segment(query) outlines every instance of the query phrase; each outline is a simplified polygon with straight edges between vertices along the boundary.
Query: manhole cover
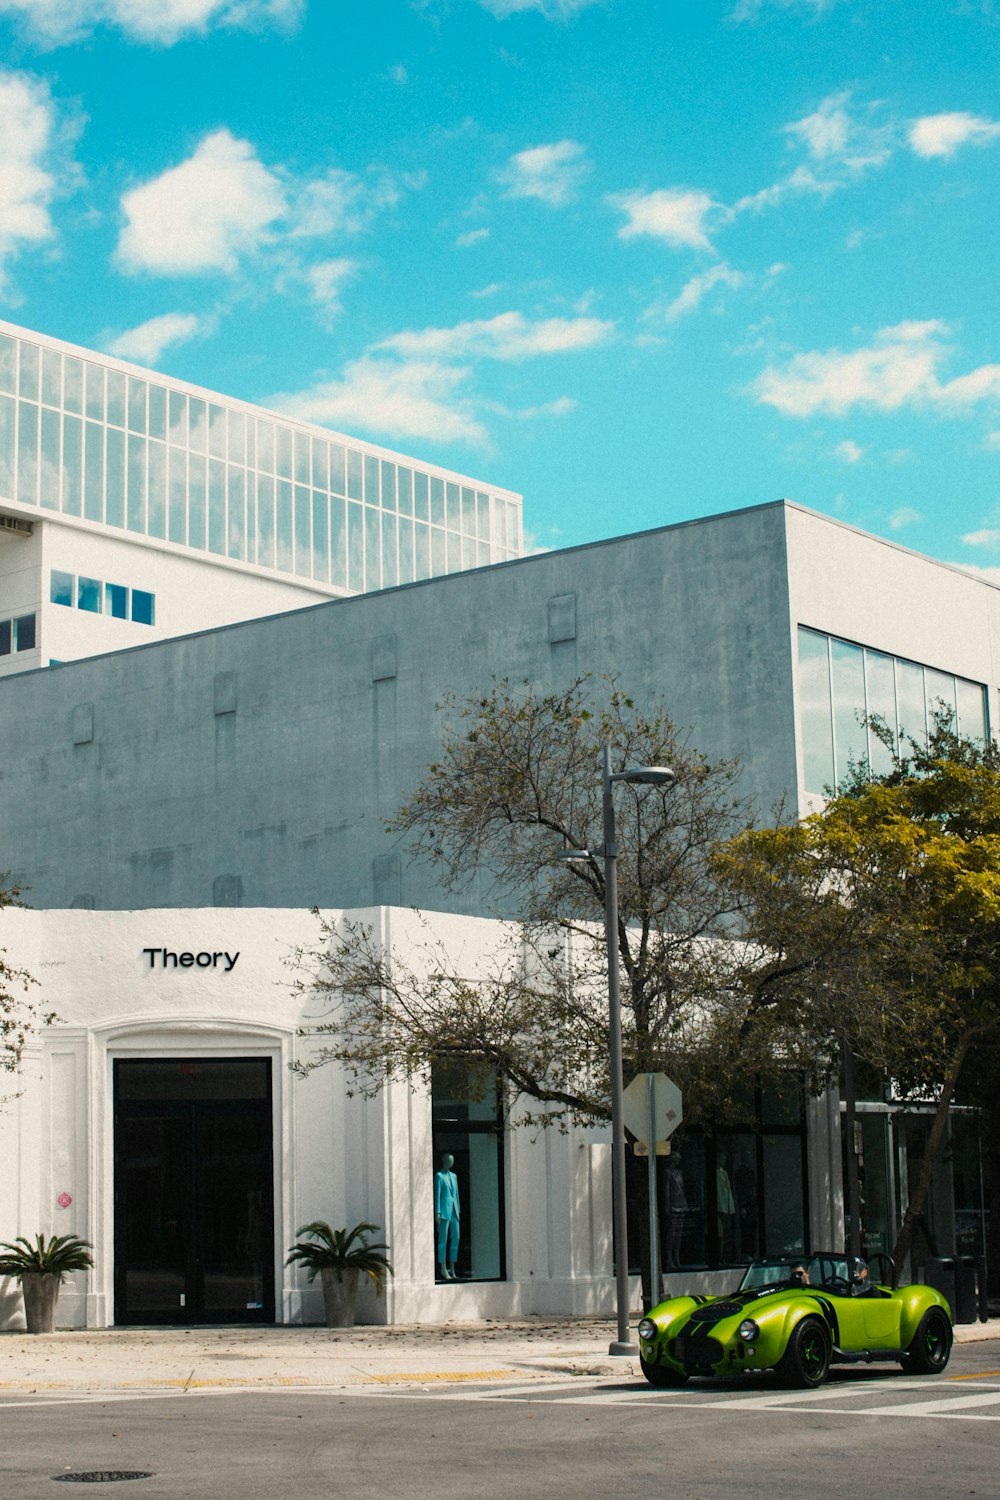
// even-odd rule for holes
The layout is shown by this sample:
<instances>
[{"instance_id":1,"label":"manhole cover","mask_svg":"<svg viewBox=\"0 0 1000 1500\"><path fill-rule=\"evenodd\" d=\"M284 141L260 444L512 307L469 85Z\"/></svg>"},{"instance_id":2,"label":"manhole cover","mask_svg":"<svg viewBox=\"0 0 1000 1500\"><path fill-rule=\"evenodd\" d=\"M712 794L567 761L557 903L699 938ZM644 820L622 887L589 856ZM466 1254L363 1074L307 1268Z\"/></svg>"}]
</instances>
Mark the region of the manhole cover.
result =
<instances>
[{"instance_id":1,"label":"manhole cover","mask_svg":"<svg viewBox=\"0 0 1000 1500\"><path fill-rule=\"evenodd\" d=\"M106 1483L120 1481L133 1480L153 1477L152 1471L102 1470L92 1471L67 1472L52 1477L55 1481L89 1483Z\"/></svg>"}]
</instances>

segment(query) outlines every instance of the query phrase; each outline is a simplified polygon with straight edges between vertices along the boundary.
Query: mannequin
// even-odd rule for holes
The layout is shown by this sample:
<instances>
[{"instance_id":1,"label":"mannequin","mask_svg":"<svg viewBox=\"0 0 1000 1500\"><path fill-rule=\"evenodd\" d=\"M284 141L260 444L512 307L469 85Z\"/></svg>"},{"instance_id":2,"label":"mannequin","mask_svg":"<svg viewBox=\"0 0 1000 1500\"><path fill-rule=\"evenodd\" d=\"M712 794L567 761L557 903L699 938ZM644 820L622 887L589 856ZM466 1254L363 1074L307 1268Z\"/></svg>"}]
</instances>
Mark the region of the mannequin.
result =
<instances>
[{"instance_id":1,"label":"mannequin","mask_svg":"<svg viewBox=\"0 0 1000 1500\"><path fill-rule=\"evenodd\" d=\"M437 1255L440 1274L443 1279L450 1280L457 1279L455 1266L458 1254L460 1223L460 1201L457 1177L454 1171L454 1157L449 1153L444 1153L441 1159L441 1168L436 1172L434 1180L434 1203L437 1238Z\"/></svg>"}]
</instances>

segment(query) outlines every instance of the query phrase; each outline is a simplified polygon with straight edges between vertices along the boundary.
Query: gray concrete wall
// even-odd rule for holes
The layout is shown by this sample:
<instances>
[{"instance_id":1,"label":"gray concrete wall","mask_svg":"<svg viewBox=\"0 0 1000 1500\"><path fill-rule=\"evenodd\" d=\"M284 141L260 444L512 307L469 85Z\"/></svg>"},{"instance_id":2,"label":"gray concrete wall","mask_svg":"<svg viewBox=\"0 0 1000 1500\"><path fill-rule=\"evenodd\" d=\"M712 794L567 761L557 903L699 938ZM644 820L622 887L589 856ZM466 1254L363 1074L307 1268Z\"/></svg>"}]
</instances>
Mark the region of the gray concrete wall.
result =
<instances>
[{"instance_id":1,"label":"gray concrete wall","mask_svg":"<svg viewBox=\"0 0 1000 1500\"><path fill-rule=\"evenodd\" d=\"M639 703L659 701L708 756L740 754L745 760L744 787L766 807L795 784L792 659L785 543L786 507L777 504L271 617L23 675L0 682L0 868L12 868L29 886L32 905L106 908L400 904L473 912L484 908L477 891L445 896L382 827L438 749L441 723L434 707L446 691L473 695L499 674L545 686L565 684L579 673L614 674Z\"/></svg>"}]
</instances>

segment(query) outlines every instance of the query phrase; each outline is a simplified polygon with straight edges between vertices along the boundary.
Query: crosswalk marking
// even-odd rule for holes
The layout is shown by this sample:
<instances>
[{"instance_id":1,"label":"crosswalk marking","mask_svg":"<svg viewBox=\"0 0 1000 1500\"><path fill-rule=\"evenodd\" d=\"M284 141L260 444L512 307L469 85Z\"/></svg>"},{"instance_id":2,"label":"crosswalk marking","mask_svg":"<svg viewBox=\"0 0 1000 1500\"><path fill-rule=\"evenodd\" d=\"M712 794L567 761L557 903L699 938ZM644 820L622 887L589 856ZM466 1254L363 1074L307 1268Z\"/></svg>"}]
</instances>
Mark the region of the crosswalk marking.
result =
<instances>
[{"instance_id":1,"label":"crosswalk marking","mask_svg":"<svg viewBox=\"0 0 1000 1500\"><path fill-rule=\"evenodd\" d=\"M1000 1405L1000 1388L969 1395L957 1395L953 1397L898 1405L883 1406L879 1408L880 1415L936 1415L942 1412L983 1406Z\"/></svg>"}]
</instances>

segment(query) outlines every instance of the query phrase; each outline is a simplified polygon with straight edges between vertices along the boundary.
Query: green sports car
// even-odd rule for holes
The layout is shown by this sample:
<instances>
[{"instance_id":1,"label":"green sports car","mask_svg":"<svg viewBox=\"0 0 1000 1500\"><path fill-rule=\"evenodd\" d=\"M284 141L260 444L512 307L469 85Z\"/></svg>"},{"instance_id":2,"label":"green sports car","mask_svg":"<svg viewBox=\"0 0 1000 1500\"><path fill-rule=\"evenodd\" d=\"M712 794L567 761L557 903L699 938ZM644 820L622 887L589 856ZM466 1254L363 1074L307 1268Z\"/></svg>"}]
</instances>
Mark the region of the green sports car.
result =
<instances>
[{"instance_id":1,"label":"green sports car","mask_svg":"<svg viewBox=\"0 0 1000 1500\"><path fill-rule=\"evenodd\" d=\"M638 1325L641 1370L652 1386L680 1386L691 1376L733 1376L742 1372L774 1370L785 1385L816 1388L826 1379L831 1363L898 1361L907 1372L935 1374L946 1368L954 1336L948 1303L934 1288L920 1283L897 1288L872 1282L865 1260L834 1253L816 1253L808 1256L771 1258L750 1262L735 1293L720 1296L682 1296L660 1301Z\"/></svg>"}]
</instances>

